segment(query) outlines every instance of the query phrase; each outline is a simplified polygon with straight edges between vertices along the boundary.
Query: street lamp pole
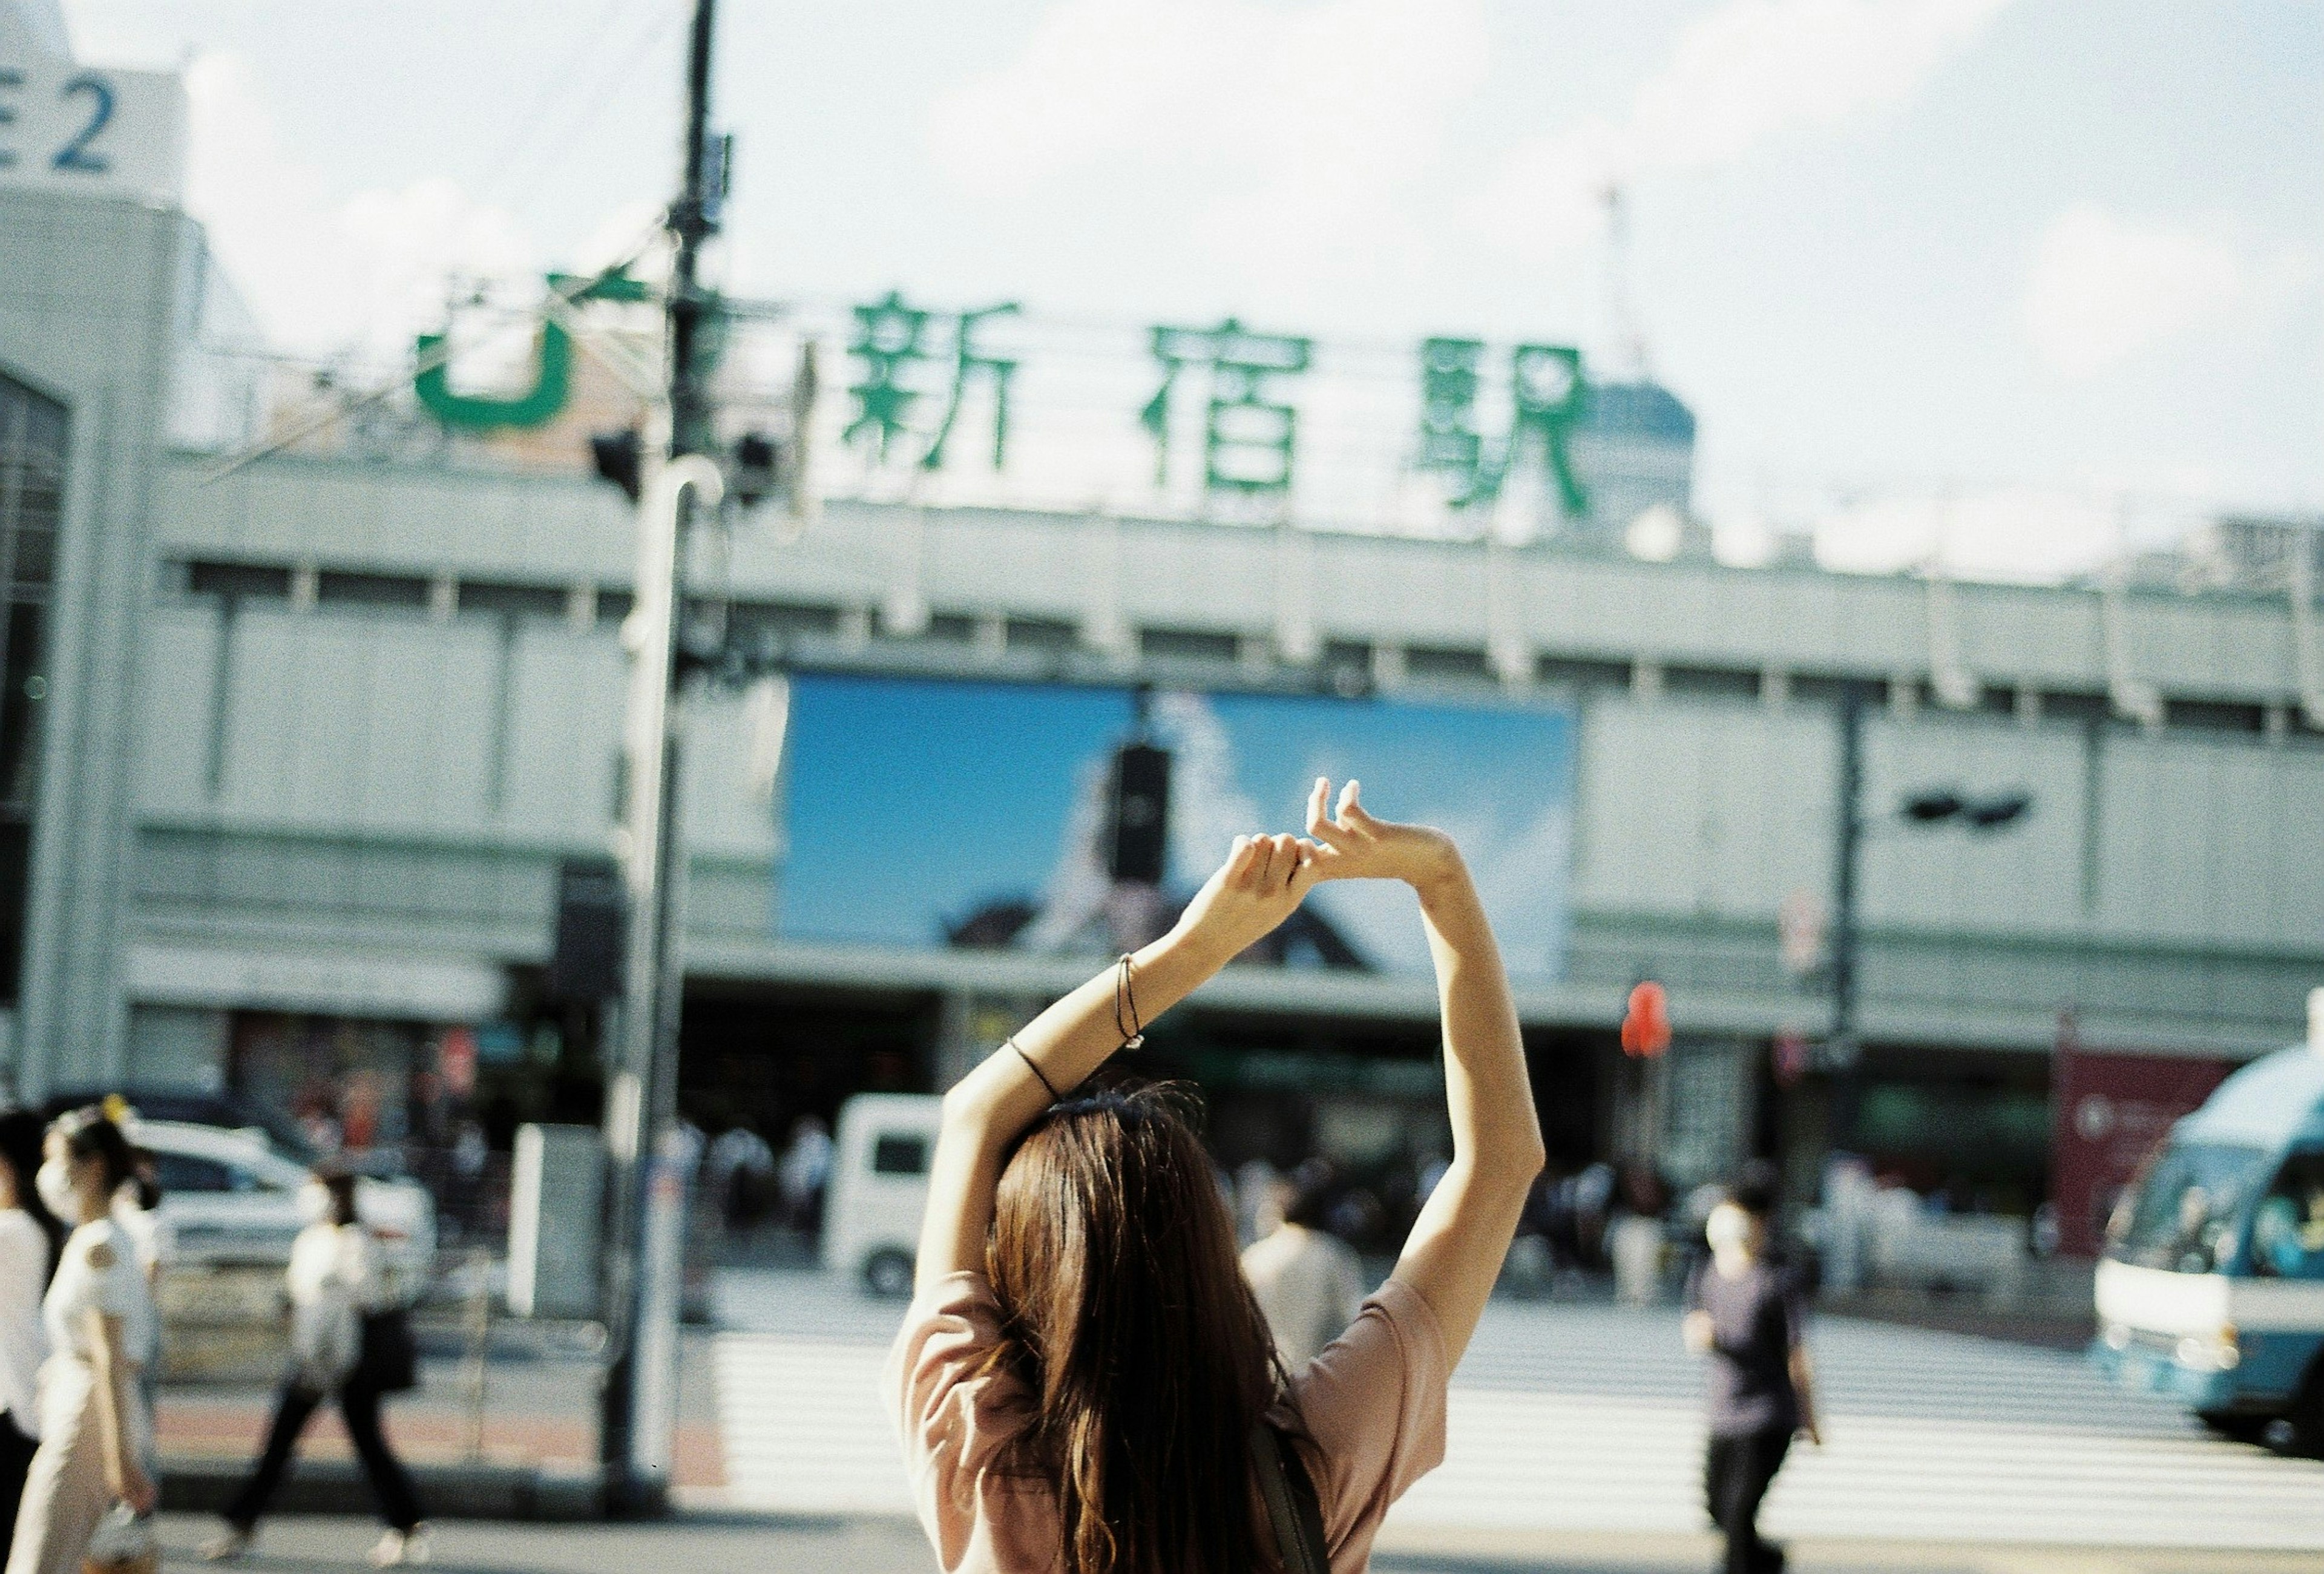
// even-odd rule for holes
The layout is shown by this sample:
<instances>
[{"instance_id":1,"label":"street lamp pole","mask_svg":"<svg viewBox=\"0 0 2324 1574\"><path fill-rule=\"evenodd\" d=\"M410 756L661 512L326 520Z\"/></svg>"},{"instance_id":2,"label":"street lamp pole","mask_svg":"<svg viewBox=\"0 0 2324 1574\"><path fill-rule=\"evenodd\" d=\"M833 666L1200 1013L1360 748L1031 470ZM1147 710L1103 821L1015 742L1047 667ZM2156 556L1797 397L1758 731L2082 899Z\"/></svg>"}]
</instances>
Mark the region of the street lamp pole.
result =
<instances>
[{"instance_id":1,"label":"street lamp pole","mask_svg":"<svg viewBox=\"0 0 2324 1574\"><path fill-rule=\"evenodd\" d=\"M715 231L724 181L724 156L714 166L707 123L715 0L696 0L687 66L682 188L666 219L675 249L667 306L669 373L667 462L646 455L641 492L639 559L632 613L623 628L632 664L625 722L625 809L621 837L629 928L621 1028L605 1089L604 1130L610 1163L605 1293L609 1355L601 1397L600 1460L605 1511L617 1515L656 1514L667 1506L676 1397L677 1334L686 1177L677 1139L676 1102L685 861L678 808L687 543L695 510L720 502L724 478L715 462L709 324L717 302L699 281L700 248Z\"/></svg>"},{"instance_id":2,"label":"street lamp pole","mask_svg":"<svg viewBox=\"0 0 2324 1574\"><path fill-rule=\"evenodd\" d=\"M1830 970L1831 1016L1823 1057L1831 1075L1827 1147L1835 1147L1845 1140L1853 1123L1857 1066L1861 1055L1858 1025L1858 900L1860 851L1865 832L1863 810L1864 734L1870 685L1852 678L1842 685L1839 706L1839 768L1832 940Z\"/></svg>"}]
</instances>

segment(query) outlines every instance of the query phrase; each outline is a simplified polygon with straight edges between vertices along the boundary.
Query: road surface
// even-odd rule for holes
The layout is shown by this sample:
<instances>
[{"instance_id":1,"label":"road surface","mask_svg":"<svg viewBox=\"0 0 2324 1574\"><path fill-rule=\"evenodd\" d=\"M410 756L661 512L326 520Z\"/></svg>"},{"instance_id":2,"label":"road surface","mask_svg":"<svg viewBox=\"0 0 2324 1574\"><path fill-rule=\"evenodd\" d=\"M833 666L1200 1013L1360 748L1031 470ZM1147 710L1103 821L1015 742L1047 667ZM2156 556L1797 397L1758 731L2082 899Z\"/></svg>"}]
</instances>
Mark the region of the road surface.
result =
<instances>
[{"instance_id":1,"label":"road surface","mask_svg":"<svg viewBox=\"0 0 2324 1574\"><path fill-rule=\"evenodd\" d=\"M1776 1538L2051 1547L2324 1551L2324 1465L2214 1438L2172 1406L2114 1393L2073 1354L1868 1322L1824 1318L1810 1336L1824 1393L1826 1448L1797 1450L1770 1498L1762 1523ZM1701 1532L1699 1367L1680 1348L1676 1312L1495 1302L1453 1379L1448 1459L1389 1515L1390 1542L1430 1544L1550 1535L1685 1537ZM876 1400L876 1379L900 1308L865 1299L819 1273L729 1271L715 1286L723 1329L715 1343L719 1417L733 1507L803 1514L902 1514L910 1511L892 1431Z\"/></svg>"}]
</instances>

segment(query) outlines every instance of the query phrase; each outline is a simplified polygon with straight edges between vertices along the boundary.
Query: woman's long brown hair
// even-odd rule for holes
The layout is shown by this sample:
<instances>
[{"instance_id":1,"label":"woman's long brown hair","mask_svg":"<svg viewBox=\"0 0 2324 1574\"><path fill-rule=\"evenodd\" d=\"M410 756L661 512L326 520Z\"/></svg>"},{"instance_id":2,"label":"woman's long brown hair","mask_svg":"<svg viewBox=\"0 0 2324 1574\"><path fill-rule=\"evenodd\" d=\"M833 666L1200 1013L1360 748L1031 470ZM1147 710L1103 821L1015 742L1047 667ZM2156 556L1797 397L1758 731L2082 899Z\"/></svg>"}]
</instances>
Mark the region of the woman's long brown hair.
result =
<instances>
[{"instance_id":1,"label":"woman's long brown hair","mask_svg":"<svg viewBox=\"0 0 2324 1574\"><path fill-rule=\"evenodd\" d=\"M1255 1522L1249 1447L1254 1428L1278 1390L1272 1340L1240 1269L1233 1228L1181 1094L1164 1086L1076 1097L1052 1109L1025 1136L999 1181L988 1274L1004 1312L1004 1341L994 1363L1015 1372L1035 1399L1035 1419L1017 1439L1010 1468L1045 1482L1056 1494L1067 1574L1250 1574L1277 1566L1263 1550Z\"/></svg>"}]
</instances>

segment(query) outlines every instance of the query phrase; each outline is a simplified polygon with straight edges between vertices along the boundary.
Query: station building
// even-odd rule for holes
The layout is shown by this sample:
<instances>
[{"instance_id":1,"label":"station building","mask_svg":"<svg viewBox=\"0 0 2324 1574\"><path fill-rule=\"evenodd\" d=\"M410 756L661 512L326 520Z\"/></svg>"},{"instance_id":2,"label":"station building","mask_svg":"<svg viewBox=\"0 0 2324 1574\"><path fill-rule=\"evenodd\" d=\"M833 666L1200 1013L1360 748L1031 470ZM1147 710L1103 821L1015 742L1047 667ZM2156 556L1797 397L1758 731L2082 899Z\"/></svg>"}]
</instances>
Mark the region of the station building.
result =
<instances>
[{"instance_id":1,"label":"station building","mask_svg":"<svg viewBox=\"0 0 2324 1574\"><path fill-rule=\"evenodd\" d=\"M1630 557L1604 528L1514 545L1092 511L833 499L799 541L739 530L718 584L736 640L789 677L1318 698L1559 717L1572 741L1558 953L1520 977L1517 996L1557 1164L1643 1154L1684 1182L1763 1151L1806 1164L1839 1139L1930 1185L1979 1189L2011 1210L2039 1197L2053 1131L2050 1089L2061 1045L2228 1063L2289 1043L2324 968L2324 669L2310 582L2011 586ZM239 308L170 185L56 178L0 184L0 561L7 621L0 704L0 966L8 1072L20 1096L103 1085L217 1089L287 1107L322 1089L380 1145L404 1138L448 1082L522 1115L593 1115L589 1026L547 997L559 867L613 844L634 523L627 500L587 474L576 430L569 468L505 462L473 443L420 456L293 450L219 474L250 429L215 346ZM790 863L765 684L701 687L687 703L685 1095L700 1119L779 1125L862 1089L933 1089L1093 965L1073 952L785 932L777 922ZM1233 969L1184 1009L1177 1063L1256 1102L1305 1086L1355 1148L1397 1139L1432 1084L1434 986L1408 971ZM1828 1130L1828 1072L1798 1058L1829 1022L1819 980L1785 964L1830 919L1840 762L1839 695L1868 685L1861 897L1862 1087L1852 1131ZM1637 433L1598 432L1577 451L1623 472L1624 496L1684 511L1693 418L1662 390L1632 390L1606 408L1644 411ZM2030 794L2031 813L1992 836L1914 826L1893 811L1936 789ZM1626 1061L1615 1033L1634 984L1665 987L1674 1038L1653 1062Z\"/></svg>"}]
</instances>

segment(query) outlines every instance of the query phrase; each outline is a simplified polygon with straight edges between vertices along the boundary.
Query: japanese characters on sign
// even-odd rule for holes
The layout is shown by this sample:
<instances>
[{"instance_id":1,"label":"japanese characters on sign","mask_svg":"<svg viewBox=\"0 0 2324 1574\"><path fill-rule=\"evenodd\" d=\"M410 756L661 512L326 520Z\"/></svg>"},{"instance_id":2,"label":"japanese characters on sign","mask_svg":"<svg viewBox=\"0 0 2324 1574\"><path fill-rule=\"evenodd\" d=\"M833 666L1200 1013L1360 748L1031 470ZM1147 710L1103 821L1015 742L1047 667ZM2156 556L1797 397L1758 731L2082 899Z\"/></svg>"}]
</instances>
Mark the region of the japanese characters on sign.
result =
<instances>
[{"instance_id":1,"label":"japanese characters on sign","mask_svg":"<svg viewBox=\"0 0 2324 1574\"><path fill-rule=\"evenodd\" d=\"M1157 486L1167 484L1175 391L1181 373L1189 366L1207 366L1210 378L1203 436L1204 490L1258 495L1286 493L1291 487L1297 428L1297 408L1266 397L1275 386L1267 380L1305 373L1310 363L1313 341L1304 337L1251 332L1230 316L1213 329L1156 327L1150 333L1151 354L1164 369L1161 385L1140 414L1139 420L1157 443Z\"/></svg>"},{"instance_id":2,"label":"japanese characters on sign","mask_svg":"<svg viewBox=\"0 0 2324 1574\"><path fill-rule=\"evenodd\" d=\"M928 341L935 313L908 306L893 290L882 300L853 308L854 328L848 352L862 364L862 380L850 387L856 414L842 433L844 442L869 447L878 464L887 464L899 439L914 432L909 418L924 393L912 378L915 366L940 358ZM975 342L978 327L991 318L1018 314L1020 308L1015 302L954 314L951 319L951 377L944 413L917 462L926 470L941 469L970 384L982 379L991 384L993 399L991 467L1005 468L1010 389L1017 362L981 353Z\"/></svg>"},{"instance_id":3,"label":"japanese characters on sign","mask_svg":"<svg viewBox=\"0 0 2324 1574\"><path fill-rule=\"evenodd\" d=\"M1315 344L1306 336L1255 330L1231 316L1213 327L1157 326L1148 331L1148 350L1161 380L1137 419L1155 447L1154 486L1168 488L1184 449L1200 447L1203 492L1259 499L1286 498L1295 486L1300 428L1299 378L1312 368ZM1504 419L1489 433L1484 414L1490 353L1482 340L1437 336L1418 346L1419 419L1410 468L1444 480L1446 502L1456 511L1495 502L1513 473L1537 465L1569 518L1586 513L1590 498L1573 466L1569 440L1588 407L1589 386L1578 348L1523 343L1507 352ZM1006 468L1012 384L1020 362L981 348L978 330L991 319L1019 314L1016 302L945 314L910 305L893 290L879 301L855 306L849 353L859 369L842 438L880 468L902 461L931 472L947 466L970 393L981 384L989 391L991 470ZM922 402L939 400L942 414L920 419Z\"/></svg>"}]
</instances>

